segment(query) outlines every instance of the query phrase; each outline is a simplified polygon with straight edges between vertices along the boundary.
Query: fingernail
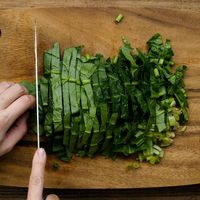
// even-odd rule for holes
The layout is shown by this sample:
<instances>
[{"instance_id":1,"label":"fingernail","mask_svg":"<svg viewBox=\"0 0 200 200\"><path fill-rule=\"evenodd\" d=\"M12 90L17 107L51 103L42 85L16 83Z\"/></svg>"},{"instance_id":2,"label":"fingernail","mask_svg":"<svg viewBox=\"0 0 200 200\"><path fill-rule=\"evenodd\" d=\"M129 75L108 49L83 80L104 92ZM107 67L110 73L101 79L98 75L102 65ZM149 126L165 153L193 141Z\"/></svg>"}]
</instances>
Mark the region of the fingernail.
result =
<instances>
[{"instance_id":1,"label":"fingernail","mask_svg":"<svg viewBox=\"0 0 200 200\"><path fill-rule=\"evenodd\" d=\"M23 86L25 93L28 94L28 91L26 87L24 86Z\"/></svg>"},{"instance_id":2,"label":"fingernail","mask_svg":"<svg viewBox=\"0 0 200 200\"><path fill-rule=\"evenodd\" d=\"M45 150L42 148L40 148L39 147L38 152L39 157L44 157L45 155Z\"/></svg>"},{"instance_id":3,"label":"fingernail","mask_svg":"<svg viewBox=\"0 0 200 200\"><path fill-rule=\"evenodd\" d=\"M27 95L27 96L31 101L33 98L33 96L31 95Z\"/></svg>"},{"instance_id":4,"label":"fingernail","mask_svg":"<svg viewBox=\"0 0 200 200\"><path fill-rule=\"evenodd\" d=\"M60 200L58 196L54 194L51 194L47 196L45 200Z\"/></svg>"},{"instance_id":5,"label":"fingernail","mask_svg":"<svg viewBox=\"0 0 200 200\"><path fill-rule=\"evenodd\" d=\"M6 82L5 85L5 87L10 87L12 84L10 82Z\"/></svg>"}]
</instances>

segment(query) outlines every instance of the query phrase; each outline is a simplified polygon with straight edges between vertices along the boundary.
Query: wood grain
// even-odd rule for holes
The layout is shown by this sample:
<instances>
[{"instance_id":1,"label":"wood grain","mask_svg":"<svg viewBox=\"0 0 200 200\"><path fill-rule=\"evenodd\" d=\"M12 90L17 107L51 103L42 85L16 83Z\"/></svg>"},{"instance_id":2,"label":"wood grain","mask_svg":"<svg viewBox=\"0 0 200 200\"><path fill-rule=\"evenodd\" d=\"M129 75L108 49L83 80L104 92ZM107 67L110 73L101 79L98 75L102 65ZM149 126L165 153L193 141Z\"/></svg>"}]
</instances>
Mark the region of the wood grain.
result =
<instances>
[{"instance_id":1,"label":"wood grain","mask_svg":"<svg viewBox=\"0 0 200 200\"><path fill-rule=\"evenodd\" d=\"M174 200L200 200L200 189L199 185L191 185L189 186L166 187L162 188L151 188L129 189L94 189L90 190L78 189L44 189L44 197L48 194L56 194L63 200L70 200L74 199L79 200L121 200ZM19 200L26 199L27 192L27 188L11 187L0 187L0 200Z\"/></svg>"},{"instance_id":2,"label":"wood grain","mask_svg":"<svg viewBox=\"0 0 200 200\"><path fill-rule=\"evenodd\" d=\"M200 5L199 0L175 0L177 1L171 0L55 0L15 0L17 1L9 0L0 0L0 8L4 9L11 8L32 8L61 7L99 7L115 7L119 8L126 7L133 7L131 8L140 7L145 7L160 8L177 9L182 10L184 9L192 11L198 10L200 9Z\"/></svg>"},{"instance_id":3,"label":"wood grain","mask_svg":"<svg viewBox=\"0 0 200 200\"><path fill-rule=\"evenodd\" d=\"M42 66L42 53L44 49L51 47L52 43L56 41L61 42L62 48L82 44L86 45L85 51L90 53L101 52L108 56L114 55L121 44L120 38L123 34L130 40L134 47L138 47L144 50L146 47L145 43L150 36L159 31L166 38L170 38L175 52L174 60L178 64L185 64L189 66L186 76L185 81L189 97L190 111L190 121L186 134L177 137L173 146L166 149L165 157L159 165L153 166L147 164L143 164L141 169L133 171L127 171L126 167L133 160L121 158L114 161L98 157L94 159L83 158L75 158L68 164L60 162L61 168L56 173L52 168L52 161L56 158L49 156L47 165L45 186L53 188L132 188L155 187L181 185L200 183L200 119L199 115L200 111L200 61L199 57L200 53L200 15L199 11L191 9L186 9L180 10L176 9L151 7L144 8L142 4L140 8L138 2L137 7L131 6L127 8L59 8L21 9L13 9L1 11L0 16L0 25L2 36L0 39L0 59L1 63L0 74L0 81L9 80L9 81L34 80L33 29L33 24L35 17L38 23L39 41L39 56L40 70ZM9 154L0 159L0 184L14 186L27 186L31 163L32 156L36 145L34 136L28 136ZM115 24L113 20L120 11L125 15L124 21L120 24Z\"/></svg>"}]
</instances>

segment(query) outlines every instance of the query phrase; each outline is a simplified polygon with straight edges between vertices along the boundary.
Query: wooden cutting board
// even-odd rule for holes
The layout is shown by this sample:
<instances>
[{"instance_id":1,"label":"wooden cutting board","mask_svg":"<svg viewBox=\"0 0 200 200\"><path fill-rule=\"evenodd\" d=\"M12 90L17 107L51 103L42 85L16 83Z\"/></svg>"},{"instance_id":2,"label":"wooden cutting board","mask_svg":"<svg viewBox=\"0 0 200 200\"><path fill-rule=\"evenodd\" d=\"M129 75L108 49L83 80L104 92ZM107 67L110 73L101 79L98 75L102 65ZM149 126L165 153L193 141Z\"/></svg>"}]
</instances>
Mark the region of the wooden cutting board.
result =
<instances>
[{"instance_id":1,"label":"wooden cutting board","mask_svg":"<svg viewBox=\"0 0 200 200\"><path fill-rule=\"evenodd\" d=\"M9 9L1 10L0 15L0 27L1 31L0 46L0 82L4 80L18 82L22 80L34 80L33 26L35 18L38 25L39 65L42 70L42 54L44 49L50 48L53 42L57 41L61 43L62 48L77 45L84 44L86 52L93 53L100 52L108 56L114 55L121 44L121 36L124 35L129 39L134 47L138 47L143 50L146 49L145 43L151 36L157 32L161 33L163 37L171 39L173 48L175 53L174 60L177 64L183 64L188 65L188 70L186 74L185 81L189 99L189 105L190 121L188 125L187 132L183 135L177 136L173 145L165 149L165 155L160 164L153 166L147 163L143 164L140 169L127 171L127 167L133 160L129 158L123 158L113 161L99 156L94 159L86 158L73 158L70 163L64 163L59 161L61 168L57 171L52 170L52 164L55 159L53 156L48 156L48 160L46 168L46 174L45 187L58 188L133 188L156 187L182 185L200 183L200 9L182 9L167 7L159 7L155 5L145 7L137 1L137 7L129 2L129 7L117 8L106 7L86 8L71 8ZM29 134L13 149L12 152L0 158L0 185L13 186L18 186L22 187L27 186L31 167L31 162L33 154L36 148L36 136ZM122 12L125 17L122 23L114 24L115 15Z\"/></svg>"}]
</instances>

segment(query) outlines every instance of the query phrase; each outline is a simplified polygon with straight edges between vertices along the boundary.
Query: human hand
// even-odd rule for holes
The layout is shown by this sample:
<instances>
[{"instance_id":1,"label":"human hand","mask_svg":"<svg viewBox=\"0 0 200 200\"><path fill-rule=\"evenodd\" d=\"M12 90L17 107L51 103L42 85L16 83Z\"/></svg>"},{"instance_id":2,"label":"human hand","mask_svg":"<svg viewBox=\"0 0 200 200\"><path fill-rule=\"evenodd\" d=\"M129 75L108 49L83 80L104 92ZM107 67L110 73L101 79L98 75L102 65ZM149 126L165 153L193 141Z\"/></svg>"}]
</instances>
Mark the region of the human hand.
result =
<instances>
[{"instance_id":1,"label":"human hand","mask_svg":"<svg viewBox=\"0 0 200 200\"><path fill-rule=\"evenodd\" d=\"M12 149L15 145L25 134L27 130L27 121L28 115L27 110L34 107L35 103L35 98L32 96L27 94L27 92L26 88L18 84L13 83L9 82L1 82L0 85L0 156L1 156L7 153L12 150Z\"/></svg>"},{"instance_id":2,"label":"human hand","mask_svg":"<svg viewBox=\"0 0 200 200\"><path fill-rule=\"evenodd\" d=\"M33 158L32 165L32 169L30 177L29 184L28 195L27 200L42 200L43 193L44 179L44 175L46 160L46 154L43 148L39 148L41 149L37 149ZM55 195L48 195L46 198L46 200L59 200L59 198Z\"/></svg>"}]
</instances>

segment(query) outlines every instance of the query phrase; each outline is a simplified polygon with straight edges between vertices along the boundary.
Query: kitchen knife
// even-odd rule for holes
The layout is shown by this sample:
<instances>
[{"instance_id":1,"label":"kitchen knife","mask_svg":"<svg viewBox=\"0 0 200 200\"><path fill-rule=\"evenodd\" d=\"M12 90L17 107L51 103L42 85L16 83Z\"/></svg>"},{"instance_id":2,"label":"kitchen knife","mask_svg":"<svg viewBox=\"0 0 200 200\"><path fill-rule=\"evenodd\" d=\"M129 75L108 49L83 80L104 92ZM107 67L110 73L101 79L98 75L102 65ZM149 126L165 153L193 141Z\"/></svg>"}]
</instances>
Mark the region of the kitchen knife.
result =
<instances>
[{"instance_id":1,"label":"kitchen knife","mask_svg":"<svg viewBox=\"0 0 200 200\"><path fill-rule=\"evenodd\" d=\"M34 47L35 63L35 79L36 95L36 112L37 128L37 147L40 148L40 138L39 123L39 107L38 94L39 96L38 91L38 61L37 46L37 28L36 23L35 21L34 32Z\"/></svg>"}]
</instances>

